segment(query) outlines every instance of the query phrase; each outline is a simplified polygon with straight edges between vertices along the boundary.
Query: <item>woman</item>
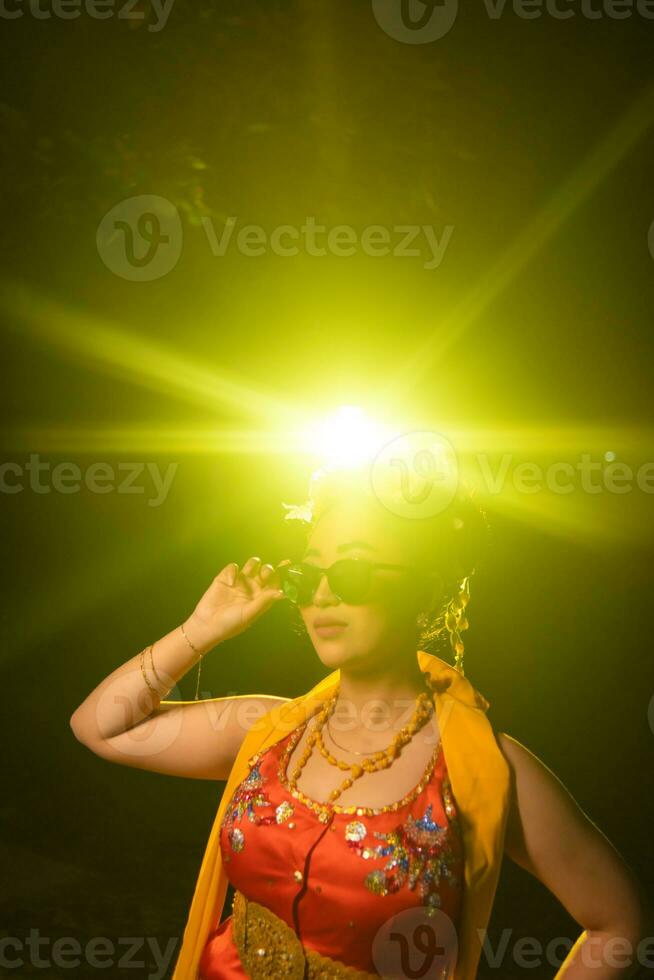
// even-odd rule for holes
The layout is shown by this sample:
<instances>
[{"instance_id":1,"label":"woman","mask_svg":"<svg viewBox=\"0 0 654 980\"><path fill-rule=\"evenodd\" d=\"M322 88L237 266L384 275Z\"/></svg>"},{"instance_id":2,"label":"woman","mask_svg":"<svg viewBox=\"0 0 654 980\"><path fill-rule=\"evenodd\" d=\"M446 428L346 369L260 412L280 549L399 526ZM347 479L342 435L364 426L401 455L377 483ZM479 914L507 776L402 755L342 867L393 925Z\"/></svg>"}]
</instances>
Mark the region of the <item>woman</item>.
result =
<instances>
[{"instance_id":1,"label":"woman","mask_svg":"<svg viewBox=\"0 0 654 980\"><path fill-rule=\"evenodd\" d=\"M475 980L504 853L543 882L584 929L556 976L568 980L611 980L637 973L636 949L646 929L644 899L632 871L540 759L506 733L495 734L486 715L488 703L463 675L461 630L465 629L469 577L475 568L474 523L481 527L480 511L463 497L429 520L400 517L374 492L365 469L322 471L314 474L309 504L286 515L307 521L306 549L300 563L263 564L257 556L223 567L187 621L108 676L70 718L75 736L98 755L115 762L174 775L227 781L202 863L173 980L234 980L246 977L426 977ZM329 675L304 696L294 699L257 695L184 702L162 700L182 676L207 653L245 630L285 594L296 604L314 648ZM449 628L455 667L419 648ZM236 889L232 913L221 921L228 881ZM633 956L614 956L616 937L632 944Z\"/></svg>"}]
</instances>

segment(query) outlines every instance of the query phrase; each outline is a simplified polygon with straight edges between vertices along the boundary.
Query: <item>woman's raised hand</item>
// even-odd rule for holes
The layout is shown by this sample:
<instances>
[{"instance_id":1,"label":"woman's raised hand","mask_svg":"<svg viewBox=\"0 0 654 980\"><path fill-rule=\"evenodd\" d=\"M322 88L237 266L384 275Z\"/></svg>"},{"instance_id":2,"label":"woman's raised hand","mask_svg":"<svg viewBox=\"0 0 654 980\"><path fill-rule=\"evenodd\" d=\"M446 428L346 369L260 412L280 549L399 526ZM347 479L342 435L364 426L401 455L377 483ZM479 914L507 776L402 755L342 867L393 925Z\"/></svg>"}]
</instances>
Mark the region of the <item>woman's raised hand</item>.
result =
<instances>
[{"instance_id":1,"label":"woman's raised hand","mask_svg":"<svg viewBox=\"0 0 654 980\"><path fill-rule=\"evenodd\" d=\"M216 577L198 603L194 611L185 624L191 642L200 650L207 651L217 644L243 632L275 603L283 594L280 589L279 567L290 563L290 559L282 560L275 569L271 564L261 564L260 557L250 557L241 569L237 563L233 562L224 567Z\"/></svg>"}]
</instances>

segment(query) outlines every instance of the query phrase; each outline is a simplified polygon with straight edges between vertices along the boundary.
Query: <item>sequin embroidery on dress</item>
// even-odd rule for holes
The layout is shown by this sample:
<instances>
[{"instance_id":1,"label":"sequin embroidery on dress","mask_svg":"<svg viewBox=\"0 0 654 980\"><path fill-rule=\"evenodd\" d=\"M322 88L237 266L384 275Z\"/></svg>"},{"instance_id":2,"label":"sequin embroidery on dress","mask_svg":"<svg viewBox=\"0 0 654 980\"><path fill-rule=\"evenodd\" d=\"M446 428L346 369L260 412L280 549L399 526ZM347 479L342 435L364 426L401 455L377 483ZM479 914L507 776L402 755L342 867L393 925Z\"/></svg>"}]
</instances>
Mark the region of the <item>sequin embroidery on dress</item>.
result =
<instances>
[{"instance_id":1,"label":"sequin embroidery on dress","mask_svg":"<svg viewBox=\"0 0 654 980\"><path fill-rule=\"evenodd\" d=\"M375 941L383 924L410 909L420 909L430 916L446 915L457 929L462 907L464 872L463 842L442 744L437 745L417 784L399 800L376 807L321 802L288 785L289 759L305 728L301 726L273 744L249 757L247 776L237 785L226 807L221 827L220 846L230 885L252 902L259 903L293 929L303 945L352 968L376 974ZM201 959L199 980L247 980L236 944L232 914L214 922ZM275 963L271 976L282 976Z\"/></svg>"},{"instance_id":2,"label":"sequin embroidery on dress","mask_svg":"<svg viewBox=\"0 0 654 980\"><path fill-rule=\"evenodd\" d=\"M274 812L260 813L256 811L275 807L264 790L264 778L260 770L260 762L256 761L249 774L237 788L231 800L221 824L221 829L225 829L232 850L239 854L245 846L246 838L242 828L234 825L241 822L245 814L250 822L259 826L273 824L283 824L293 813L293 805L284 800L274 808Z\"/></svg>"},{"instance_id":3,"label":"sequin embroidery on dress","mask_svg":"<svg viewBox=\"0 0 654 980\"><path fill-rule=\"evenodd\" d=\"M373 894L384 896L398 892L405 885L412 890L416 890L430 911L441 907L441 888L443 880L447 879L452 887L460 886L460 882L454 870L457 865L458 855L452 845L452 833L458 830L451 825L458 819L449 788L449 780L446 774L443 780L442 791L445 811L450 822L441 825L432 818L433 802L427 805L421 817L417 818L409 813L407 819L387 832L370 831L363 820L350 821L345 828L345 838L351 850L365 860L389 857L383 868L373 870L364 877L364 884ZM367 841L371 836L383 842L377 845Z\"/></svg>"}]
</instances>

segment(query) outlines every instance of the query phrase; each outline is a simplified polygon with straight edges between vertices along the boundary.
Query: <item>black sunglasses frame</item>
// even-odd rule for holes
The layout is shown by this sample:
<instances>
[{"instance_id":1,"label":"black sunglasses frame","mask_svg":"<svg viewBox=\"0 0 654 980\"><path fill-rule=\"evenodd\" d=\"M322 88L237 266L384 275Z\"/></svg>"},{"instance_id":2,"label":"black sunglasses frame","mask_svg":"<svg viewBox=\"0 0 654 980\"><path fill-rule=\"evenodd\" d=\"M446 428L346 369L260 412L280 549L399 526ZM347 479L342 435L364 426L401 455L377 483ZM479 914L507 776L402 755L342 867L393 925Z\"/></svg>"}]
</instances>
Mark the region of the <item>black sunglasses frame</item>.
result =
<instances>
[{"instance_id":1,"label":"black sunglasses frame","mask_svg":"<svg viewBox=\"0 0 654 980\"><path fill-rule=\"evenodd\" d=\"M349 604L360 604L365 602L372 584L373 571L381 569L390 569L411 570L411 566L377 562L372 562L367 559L353 558L341 558L326 569L302 560L279 568L281 586L289 600L299 606L311 604L322 579L326 574L331 591L338 599ZM365 577L361 582L358 589L343 588L342 581L339 586L340 573L346 565L348 569L356 566L358 571L366 573ZM299 575L310 582L308 594L301 592L301 584L292 579Z\"/></svg>"}]
</instances>

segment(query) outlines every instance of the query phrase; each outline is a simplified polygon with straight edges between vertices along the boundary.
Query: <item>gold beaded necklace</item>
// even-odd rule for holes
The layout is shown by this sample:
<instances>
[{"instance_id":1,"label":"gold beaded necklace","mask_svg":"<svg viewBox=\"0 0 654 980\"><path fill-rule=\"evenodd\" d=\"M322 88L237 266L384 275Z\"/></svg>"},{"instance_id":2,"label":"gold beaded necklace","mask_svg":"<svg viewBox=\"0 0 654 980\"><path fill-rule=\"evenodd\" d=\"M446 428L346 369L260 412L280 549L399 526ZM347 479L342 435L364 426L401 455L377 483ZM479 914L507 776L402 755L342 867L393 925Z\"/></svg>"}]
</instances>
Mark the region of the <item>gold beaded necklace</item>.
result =
<instances>
[{"instance_id":1,"label":"gold beaded necklace","mask_svg":"<svg viewBox=\"0 0 654 980\"><path fill-rule=\"evenodd\" d=\"M348 763L333 756L325 746L322 737L322 729L333 712L336 704L340 688L340 683L335 692L320 710L315 724L308 738L307 743L301 757L288 782L289 789L293 791L297 789L297 781L312 752L314 743L327 761L343 770L349 770L350 774L339 787L330 792L330 800L335 801L341 793L352 785L354 781L366 772L373 772L390 766L399 755L402 748L429 719L434 710L431 680L428 674L423 671L423 675L430 689L429 693L424 691L418 695L414 712L410 722L397 733L388 747L362 759L360 763Z\"/></svg>"}]
</instances>

